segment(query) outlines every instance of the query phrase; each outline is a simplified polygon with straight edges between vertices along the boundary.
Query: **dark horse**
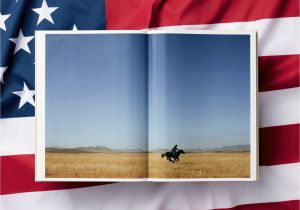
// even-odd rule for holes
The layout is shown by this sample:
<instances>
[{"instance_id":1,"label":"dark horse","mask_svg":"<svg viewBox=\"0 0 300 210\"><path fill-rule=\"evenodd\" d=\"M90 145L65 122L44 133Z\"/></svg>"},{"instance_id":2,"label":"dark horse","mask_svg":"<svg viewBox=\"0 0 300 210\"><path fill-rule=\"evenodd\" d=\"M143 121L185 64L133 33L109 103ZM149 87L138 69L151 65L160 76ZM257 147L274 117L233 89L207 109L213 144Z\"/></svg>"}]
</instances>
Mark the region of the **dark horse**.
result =
<instances>
[{"instance_id":1,"label":"dark horse","mask_svg":"<svg viewBox=\"0 0 300 210\"><path fill-rule=\"evenodd\" d=\"M178 162L180 160L179 157L181 154L185 154L185 152L181 149L177 151L176 150L175 154L171 152L166 152L162 154L161 155L162 159L163 158L166 156L169 161L174 163L175 161ZM173 157L173 161L172 159Z\"/></svg>"}]
</instances>

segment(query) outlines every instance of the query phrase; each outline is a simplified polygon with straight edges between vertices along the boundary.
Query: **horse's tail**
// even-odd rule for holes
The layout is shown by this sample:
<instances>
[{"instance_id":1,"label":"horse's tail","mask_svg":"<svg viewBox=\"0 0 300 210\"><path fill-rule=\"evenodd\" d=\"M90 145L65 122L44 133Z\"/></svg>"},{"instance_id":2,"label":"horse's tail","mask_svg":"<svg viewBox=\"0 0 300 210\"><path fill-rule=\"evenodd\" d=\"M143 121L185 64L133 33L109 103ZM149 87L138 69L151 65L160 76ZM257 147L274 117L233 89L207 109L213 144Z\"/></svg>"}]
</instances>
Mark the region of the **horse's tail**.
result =
<instances>
[{"instance_id":1,"label":"horse's tail","mask_svg":"<svg viewBox=\"0 0 300 210\"><path fill-rule=\"evenodd\" d=\"M163 154L165 153L161 154L161 158L164 158L165 154Z\"/></svg>"}]
</instances>

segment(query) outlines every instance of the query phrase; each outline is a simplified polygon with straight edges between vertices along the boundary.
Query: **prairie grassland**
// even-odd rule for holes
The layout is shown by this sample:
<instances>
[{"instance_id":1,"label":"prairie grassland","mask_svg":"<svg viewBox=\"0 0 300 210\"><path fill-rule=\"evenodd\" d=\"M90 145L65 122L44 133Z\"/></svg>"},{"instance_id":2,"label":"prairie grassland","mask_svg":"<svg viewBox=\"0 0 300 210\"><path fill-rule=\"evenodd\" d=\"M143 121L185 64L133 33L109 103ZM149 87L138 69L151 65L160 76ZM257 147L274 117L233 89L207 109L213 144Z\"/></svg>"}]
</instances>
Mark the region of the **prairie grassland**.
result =
<instances>
[{"instance_id":1,"label":"prairie grassland","mask_svg":"<svg viewBox=\"0 0 300 210\"><path fill-rule=\"evenodd\" d=\"M147 153L64 153L60 152L56 153L52 152L46 152L46 177L49 178L147 178Z\"/></svg>"},{"instance_id":2,"label":"prairie grassland","mask_svg":"<svg viewBox=\"0 0 300 210\"><path fill-rule=\"evenodd\" d=\"M160 153L150 153L149 160L149 177L156 178L250 178L250 152L208 152L206 153L190 153L184 154L180 156L180 161L175 163L171 163L165 158L162 159Z\"/></svg>"}]
</instances>

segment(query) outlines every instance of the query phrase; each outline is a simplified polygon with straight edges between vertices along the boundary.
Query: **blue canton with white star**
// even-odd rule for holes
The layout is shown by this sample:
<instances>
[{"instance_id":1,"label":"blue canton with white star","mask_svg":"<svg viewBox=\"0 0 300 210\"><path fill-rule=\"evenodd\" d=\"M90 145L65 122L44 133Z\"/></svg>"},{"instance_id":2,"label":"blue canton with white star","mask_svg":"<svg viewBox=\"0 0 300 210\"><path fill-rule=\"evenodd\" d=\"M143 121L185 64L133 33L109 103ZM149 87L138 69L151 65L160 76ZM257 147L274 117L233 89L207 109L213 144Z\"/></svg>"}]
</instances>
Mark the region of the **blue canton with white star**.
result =
<instances>
[{"instance_id":1,"label":"blue canton with white star","mask_svg":"<svg viewBox=\"0 0 300 210\"><path fill-rule=\"evenodd\" d=\"M35 30L98 30L105 29L106 20L105 19L105 0L16 0L1 0L0 26L1 36L1 60L0 65L1 103L0 110L1 118L26 117L35 115L35 77L34 44L35 40L34 38Z\"/></svg>"}]
</instances>

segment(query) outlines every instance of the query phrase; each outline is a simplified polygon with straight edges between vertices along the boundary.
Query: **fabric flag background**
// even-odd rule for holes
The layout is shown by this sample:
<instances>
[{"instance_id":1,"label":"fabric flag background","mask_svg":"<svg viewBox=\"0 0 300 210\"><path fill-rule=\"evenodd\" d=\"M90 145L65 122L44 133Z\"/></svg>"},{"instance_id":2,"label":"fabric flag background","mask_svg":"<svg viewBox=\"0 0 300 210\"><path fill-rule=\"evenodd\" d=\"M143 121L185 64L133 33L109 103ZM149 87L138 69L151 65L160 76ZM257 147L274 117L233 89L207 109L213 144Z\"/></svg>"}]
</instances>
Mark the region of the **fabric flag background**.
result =
<instances>
[{"instance_id":1,"label":"fabric flag background","mask_svg":"<svg viewBox=\"0 0 300 210\"><path fill-rule=\"evenodd\" d=\"M60 209L174 209L269 209L276 210L283 209L294 210L299 209L300 192L299 143L300 103L299 72L300 35L299 0L262 0L258 1L244 0L187 0L183 1L171 0L105 0L71 0L62 1L58 0L1 0L0 28L1 26L1 64L0 72L1 94L0 144L1 182L1 193L0 207L5 210ZM259 95L260 127L259 131L260 181L248 183L228 182L190 183L34 183L35 124L34 109L35 105L34 90L34 30L41 30L134 29L158 28L205 29L258 30L259 78Z\"/></svg>"}]
</instances>

